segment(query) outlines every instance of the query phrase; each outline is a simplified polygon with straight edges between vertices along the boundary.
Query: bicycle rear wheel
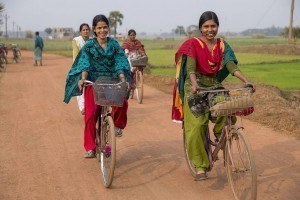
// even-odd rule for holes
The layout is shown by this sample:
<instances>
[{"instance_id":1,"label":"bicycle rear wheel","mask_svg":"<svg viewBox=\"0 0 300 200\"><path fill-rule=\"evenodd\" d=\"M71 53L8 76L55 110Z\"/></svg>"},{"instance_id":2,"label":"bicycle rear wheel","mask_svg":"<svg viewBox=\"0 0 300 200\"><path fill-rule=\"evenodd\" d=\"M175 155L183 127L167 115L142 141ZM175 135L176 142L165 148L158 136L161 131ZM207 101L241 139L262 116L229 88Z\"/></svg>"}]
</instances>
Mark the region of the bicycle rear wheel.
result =
<instances>
[{"instance_id":1,"label":"bicycle rear wheel","mask_svg":"<svg viewBox=\"0 0 300 200\"><path fill-rule=\"evenodd\" d=\"M21 53L19 52L17 52L18 61L22 60L21 59Z\"/></svg>"},{"instance_id":2,"label":"bicycle rear wheel","mask_svg":"<svg viewBox=\"0 0 300 200\"><path fill-rule=\"evenodd\" d=\"M5 60L5 58L0 58L1 59L0 62L0 72L5 72L6 70L7 64Z\"/></svg>"},{"instance_id":3,"label":"bicycle rear wheel","mask_svg":"<svg viewBox=\"0 0 300 200\"><path fill-rule=\"evenodd\" d=\"M139 70L137 70L136 73L135 77L136 79L136 90L135 88L137 100L140 105L142 103L143 95L143 75L141 71Z\"/></svg>"},{"instance_id":4,"label":"bicycle rear wheel","mask_svg":"<svg viewBox=\"0 0 300 200\"><path fill-rule=\"evenodd\" d=\"M242 130L233 130L230 135L227 141L225 151L225 161L226 169L228 180L235 198L237 200L256 200L257 196L257 176L254 161L249 143L245 135Z\"/></svg>"},{"instance_id":5,"label":"bicycle rear wheel","mask_svg":"<svg viewBox=\"0 0 300 200\"><path fill-rule=\"evenodd\" d=\"M113 179L115 167L116 159L116 142L114 126L113 120L111 116L105 116L103 120L101 128L101 149L99 157L100 161L100 165L102 174L103 185L107 188L111 186Z\"/></svg>"}]
</instances>

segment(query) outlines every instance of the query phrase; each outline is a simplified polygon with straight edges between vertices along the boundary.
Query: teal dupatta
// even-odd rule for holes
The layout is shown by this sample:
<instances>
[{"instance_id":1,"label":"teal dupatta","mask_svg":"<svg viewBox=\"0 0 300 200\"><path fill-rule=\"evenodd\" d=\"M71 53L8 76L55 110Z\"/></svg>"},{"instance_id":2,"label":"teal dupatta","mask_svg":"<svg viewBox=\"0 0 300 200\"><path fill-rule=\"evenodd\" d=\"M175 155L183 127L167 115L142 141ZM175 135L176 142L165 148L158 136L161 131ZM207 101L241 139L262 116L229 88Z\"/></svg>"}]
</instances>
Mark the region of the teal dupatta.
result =
<instances>
[{"instance_id":1,"label":"teal dupatta","mask_svg":"<svg viewBox=\"0 0 300 200\"><path fill-rule=\"evenodd\" d=\"M121 74L124 74L127 82L130 82L130 66L126 57L118 42L112 38L108 38L107 46L105 51L98 43L95 37L88 40L79 52L67 76L65 90L64 102L67 103L70 101L71 97L81 95L82 93L79 89L78 85L78 81L81 79L82 71L88 72L87 80L95 82L99 76L113 77L117 77Z\"/></svg>"}]
</instances>

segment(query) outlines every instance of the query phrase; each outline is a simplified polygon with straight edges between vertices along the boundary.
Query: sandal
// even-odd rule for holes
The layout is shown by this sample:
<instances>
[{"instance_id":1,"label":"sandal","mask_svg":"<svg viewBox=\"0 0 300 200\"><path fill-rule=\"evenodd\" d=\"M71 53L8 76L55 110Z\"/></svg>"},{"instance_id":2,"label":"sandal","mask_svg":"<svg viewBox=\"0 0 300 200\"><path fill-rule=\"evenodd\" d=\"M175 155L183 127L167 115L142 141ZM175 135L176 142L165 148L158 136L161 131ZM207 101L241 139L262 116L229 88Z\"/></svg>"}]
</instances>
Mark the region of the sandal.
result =
<instances>
[{"instance_id":1,"label":"sandal","mask_svg":"<svg viewBox=\"0 0 300 200\"><path fill-rule=\"evenodd\" d=\"M84 156L86 158L95 158L96 156L95 151L91 150L89 150L89 152L88 150Z\"/></svg>"},{"instance_id":2,"label":"sandal","mask_svg":"<svg viewBox=\"0 0 300 200\"><path fill-rule=\"evenodd\" d=\"M208 176L206 172L198 174L197 173L194 179L195 181L199 181L208 179Z\"/></svg>"}]
</instances>

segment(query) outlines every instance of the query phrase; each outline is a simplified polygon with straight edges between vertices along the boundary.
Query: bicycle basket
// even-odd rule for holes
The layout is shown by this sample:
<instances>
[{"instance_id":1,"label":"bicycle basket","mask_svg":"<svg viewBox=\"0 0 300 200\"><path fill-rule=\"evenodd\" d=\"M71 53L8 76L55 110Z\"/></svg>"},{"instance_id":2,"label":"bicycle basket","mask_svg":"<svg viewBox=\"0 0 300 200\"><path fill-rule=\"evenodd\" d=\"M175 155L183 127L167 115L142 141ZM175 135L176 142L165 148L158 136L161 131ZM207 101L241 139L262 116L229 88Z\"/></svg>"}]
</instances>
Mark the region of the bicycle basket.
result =
<instances>
[{"instance_id":1,"label":"bicycle basket","mask_svg":"<svg viewBox=\"0 0 300 200\"><path fill-rule=\"evenodd\" d=\"M94 100L97 105L106 106L115 106L122 107L126 92L126 83L124 82L120 82L119 78L118 78L99 77L93 85L94 91Z\"/></svg>"},{"instance_id":2,"label":"bicycle basket","mask_svg":"<svg viewBox=\"0 0 300 200\"><path fill-rule=\"evenodd\" d=\"M146 56L137 56L139 57L134 57L130 59L132 66L133 67L142 66L146 66L148 61L148 57Z\"/></svg>"},{"instance_id":3,"label":"bicycle basket","mask_svg":"<svg viewBox=\"0 0 300 200\"><path fill-rule=\"evenodd\" d=\"M245 89L233 90L232 90L227 93L213 95L215 96L209 100L211 115L214 116L226 116L237 115L241 115L245 116L251 114L254 110L254 101L250 94L252 94L250 89L246 88Z\"/></svg>"}]
</instances>

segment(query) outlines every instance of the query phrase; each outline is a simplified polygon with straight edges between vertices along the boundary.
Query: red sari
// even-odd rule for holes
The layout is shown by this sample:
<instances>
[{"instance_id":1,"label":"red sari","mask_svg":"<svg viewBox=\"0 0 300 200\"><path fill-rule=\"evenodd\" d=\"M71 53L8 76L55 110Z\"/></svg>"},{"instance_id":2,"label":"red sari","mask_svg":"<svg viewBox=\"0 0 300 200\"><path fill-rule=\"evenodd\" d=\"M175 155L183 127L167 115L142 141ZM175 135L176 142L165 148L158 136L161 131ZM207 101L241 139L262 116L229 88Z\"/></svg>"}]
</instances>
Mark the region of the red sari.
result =
<instances>
[{"instance_id":1,"label":"red sari","mask_svg":"<svg viewBox=\"0 0 300 200\"><path fill-rule=\"evenodd\" d=\"M144 45L138 40L130 41L132 40L128 39L123 43L122 48L123 50L128 49L130 53L131 52L136 51L141 55L144 55L145 54Z\"/></svg>"},{"instance_id":2,"label":"red sari","mask_svg":"<svg viewBox=\"0 0 300 200\"><path fill-rule=\"evenodd\" d=\"M173 97L172 118L173 122L179 122L183 120L183 114L182 101L178 86L178 80L181 79L183 74L182 69L182 56L183 54L190 57L194 58L196 61L196 70L200 73L208 76L216 74L221 68L223 63L223 54L225 47L224 43L222 39L218 38L216 44L210 53L209 50L205 42L200 39L195 37L188 40L184 42L178 50L175 55L176 69L177 67L176 73L176 77L174 86L173 91ZM183 81L185 80L180 80Z\"/></svg>"}]
</instances>

